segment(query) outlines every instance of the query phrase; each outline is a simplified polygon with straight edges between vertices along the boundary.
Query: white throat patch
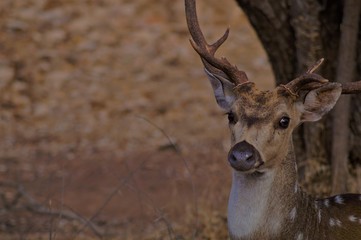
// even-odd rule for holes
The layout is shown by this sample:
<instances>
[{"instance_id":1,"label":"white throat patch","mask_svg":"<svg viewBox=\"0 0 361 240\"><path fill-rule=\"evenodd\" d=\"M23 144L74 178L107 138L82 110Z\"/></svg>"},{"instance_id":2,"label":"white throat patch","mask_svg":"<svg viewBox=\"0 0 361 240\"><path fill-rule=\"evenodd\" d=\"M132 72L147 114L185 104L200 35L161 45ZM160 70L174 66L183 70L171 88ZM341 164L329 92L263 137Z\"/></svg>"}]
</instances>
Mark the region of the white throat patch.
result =
<instances>
[{"instance_id":1,"label":"white throat patch","mask_svg":"<svg viewBox=\"0 0 361 240\"><path fill-rule=\"evenodd\" d=\"M269 199L271 186L274 179L274 173L268 172L264 180L251 180L246 176L244 174L233 171L233 175L232 186L228 206L228 228L231 235L237 238L246 237L250 235L262 227L264 226L266 220L265 217L267 209L267 204ZM272 232L277 232L282 222L276 218L279 217L274 215L268 230Z\"/></svg>"}]
</instances>

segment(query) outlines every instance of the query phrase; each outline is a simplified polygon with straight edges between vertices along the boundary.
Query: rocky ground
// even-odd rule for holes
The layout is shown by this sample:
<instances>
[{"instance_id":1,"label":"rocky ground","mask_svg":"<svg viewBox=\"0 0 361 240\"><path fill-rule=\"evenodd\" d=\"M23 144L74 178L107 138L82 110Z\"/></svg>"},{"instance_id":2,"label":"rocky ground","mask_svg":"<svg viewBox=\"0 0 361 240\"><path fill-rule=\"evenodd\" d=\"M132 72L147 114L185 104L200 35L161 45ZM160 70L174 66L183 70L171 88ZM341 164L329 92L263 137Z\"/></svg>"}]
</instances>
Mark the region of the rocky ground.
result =
<instances>
[{"instance_id":1,"label":"rocky ground","mask_svg":"<svg viewBox=\"0 0 361 240\"><path fill-rule=\"evenodd\" d=\"M229 144L226 118L216 105L209 84L204 75L199 58L190 46L182 1L150 0L27 0L1 0L0 5L0 133L0 185L1 191L0 232L4 239L87 239L91 238L120 239L189 239L196 235L198 239L226 239L225 212L230 182L230 171L225 159ZM273 87L273 79L267 58L247 20L233 1L199 1L200 20L207 37L214 40L230 25L231 36L219 54L226 56L264 89Z\"/></svg>"}]
</instances>

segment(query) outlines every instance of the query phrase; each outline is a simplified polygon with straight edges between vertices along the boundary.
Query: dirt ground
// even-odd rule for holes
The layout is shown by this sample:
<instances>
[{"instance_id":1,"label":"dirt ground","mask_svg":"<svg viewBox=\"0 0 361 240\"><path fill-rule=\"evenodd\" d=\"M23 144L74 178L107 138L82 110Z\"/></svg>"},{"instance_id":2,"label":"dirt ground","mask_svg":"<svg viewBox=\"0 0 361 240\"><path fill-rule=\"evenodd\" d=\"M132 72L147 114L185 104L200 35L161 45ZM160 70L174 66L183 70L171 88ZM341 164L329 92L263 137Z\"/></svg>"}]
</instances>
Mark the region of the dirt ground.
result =
<instances>
[{"instance_id":1,"label":"dirt ground","mask_svg":"<svg viewBox=\"0 0 361 240\"><path fill-rule=\"evenodd\" d=\"M1 193L0 232L2 239L175 239L227 239L225 214L230 183L230 170L226 162L226 155L229 144L226 118L216 104L198 57L189 44L182 1L152 0L56 0L1 0L0 5L0 133L0 188ZM208 39L215 40L229 25L231 29L230 38L218 54L226 56L263 89L273 87L273 79L267 58L246 18L232 0L222 1L199 1L200 21Z\"/></svg>"}]
</instances>

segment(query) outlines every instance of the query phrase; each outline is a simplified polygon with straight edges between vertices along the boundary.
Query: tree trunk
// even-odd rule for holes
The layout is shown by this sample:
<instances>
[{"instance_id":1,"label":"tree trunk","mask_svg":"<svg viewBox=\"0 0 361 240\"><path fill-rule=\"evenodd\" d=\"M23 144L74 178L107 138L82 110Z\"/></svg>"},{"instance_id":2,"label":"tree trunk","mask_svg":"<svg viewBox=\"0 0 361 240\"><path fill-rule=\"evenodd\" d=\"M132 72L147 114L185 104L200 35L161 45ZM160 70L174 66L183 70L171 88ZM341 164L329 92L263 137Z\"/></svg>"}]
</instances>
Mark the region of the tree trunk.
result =
<instances>
[{"instance_id":1,"label":"tree trunk","mask_svg":"<svg viewBox=\"0 0 361 240\"><path fill-rule=\"evenodd\" d=\"M283 84L290 81L323 56L326 61L318 72L324 77L334 81L336 77L336 69L338 62L338 54L340 34L340 27L342 20L343 0L328 1L310 0L237 0L257 33L266 51L274 73L277 84ZM294 133L295 149L298 162L313 160L330 163L332 131L332 114L328 114L322 121L303 125ZM349 147L349 157L352 162L361 162L361 98L353 95L350 118L350 129L351 133ZM357 78L360 78L361 68L361 37L359 32L357 47ZM305 170L302 166L299 172L302 178ZM308 164L299 164L304 167Z\"/></svg>"},{"instance_id":2,"label":"tree trunk","mask_svg":"<svg viewBox=\"0 0 361 240\"><path fill-rule=\"evenodd\" d=\"M348 162L349 142L350 102L350 96L341 96L334 110L333 127L332 131L333 131L332 139L338 139L332 142L332 154L331 158L332 166L332 193L337 194L342 193L347 191ZM343 18L341 28L341 32L340 41L336 79L337 82L344 83L350 82L354 80L356 48L360 10L360 0L345 0L345 5L343 11Z\"/></svg>"}]
</instances>

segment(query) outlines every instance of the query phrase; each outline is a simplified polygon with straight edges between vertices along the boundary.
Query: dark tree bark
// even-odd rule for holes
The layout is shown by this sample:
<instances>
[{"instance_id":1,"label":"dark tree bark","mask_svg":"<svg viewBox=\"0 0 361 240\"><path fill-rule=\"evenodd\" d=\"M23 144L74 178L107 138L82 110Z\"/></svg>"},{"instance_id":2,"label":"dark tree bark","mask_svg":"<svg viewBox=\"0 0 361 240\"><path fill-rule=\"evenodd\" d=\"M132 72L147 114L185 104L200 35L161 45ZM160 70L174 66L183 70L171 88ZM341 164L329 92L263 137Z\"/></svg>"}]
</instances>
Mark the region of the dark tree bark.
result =
<instances>
[{"instance_id":1,"label":"dark tree bark","mask_svg":"<svg viewBox=\"0 0 361 240\"><path fill-rule=\"evenodd\" d=\"M341 33L340 28L343 17L343 5L344 1L340 0L247 0L236 0L248 17L266 51L274 73L277 84L283 84L293 79L299 74L305 71L307 67L323 57L326 61L318 72L331 81L335 81L338 62L340 37ZM331 113L318 122L303 125L294 133L295 149L298 162L302 162L311 159L330 163L332 141L332 115ZM348 156L352 163L361 162L361 96L353 96L349 121L350 132L348 148ZM357 62L356 77L360 80L361 66L361 38L360 31L358 31L358 39L355 51L358 57ZM305 169L301 167L300 171L301 179ZM302 167L308 164L301 164Z\"/></svg>"},{"instance_id":2,"label":"dark tree bark","mask_svg":"<svg viewBox=\"0 0 361 240\"><path fill-rule=\"evenodd\" d=\"M334 110L333 127L332 129L333 133L332 138L338 140L332 142L332 154L331 158L332 168L332 189L333 195L347 191L347 183L348 167L347 169L349 146L349 126L348 126L350 114L350 100L351 96L341 96ZM343 11L343 18L341 26L341 32L340 41L337 70L336 75L336 81L343 84L354 80L356 50L358 27L360 16L360 0L345 0L345 5Z\"/></svg>"}]
</instances>

